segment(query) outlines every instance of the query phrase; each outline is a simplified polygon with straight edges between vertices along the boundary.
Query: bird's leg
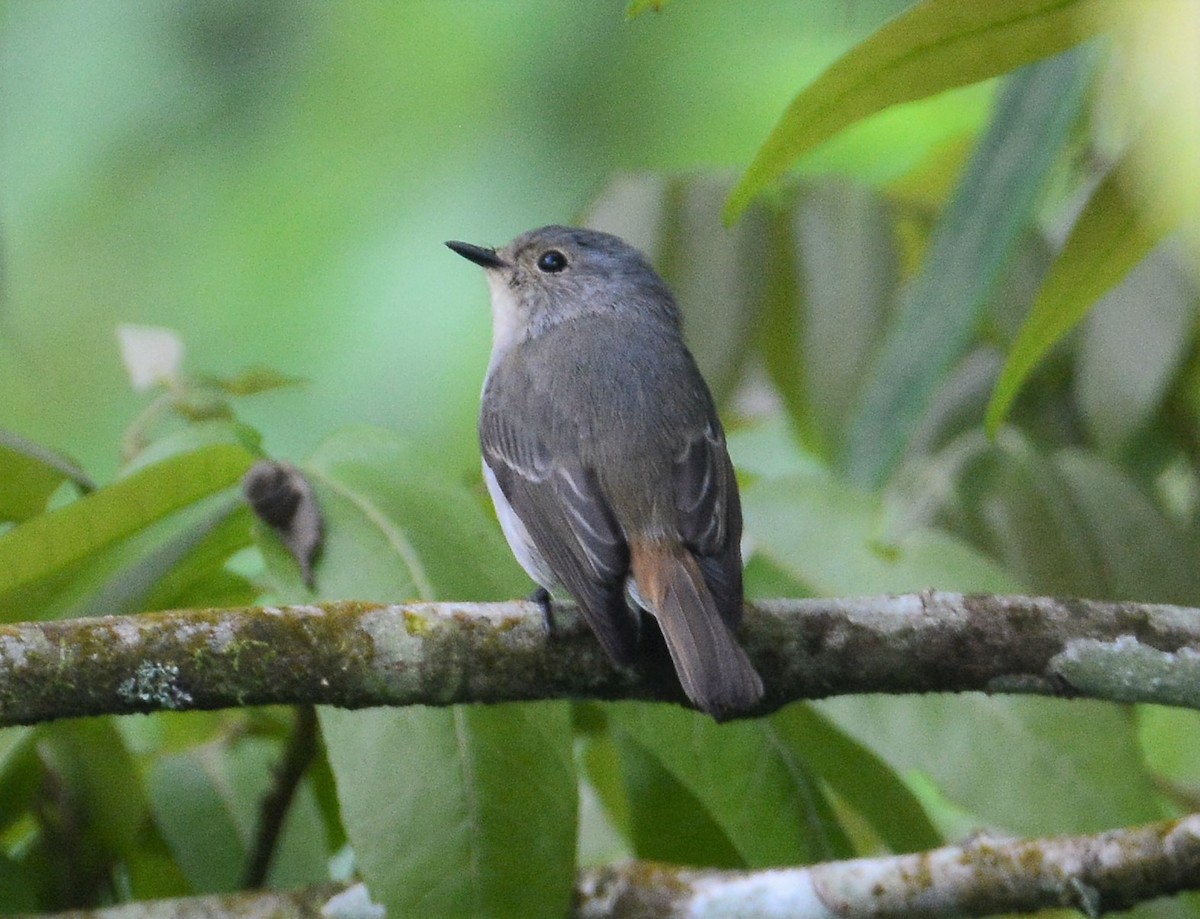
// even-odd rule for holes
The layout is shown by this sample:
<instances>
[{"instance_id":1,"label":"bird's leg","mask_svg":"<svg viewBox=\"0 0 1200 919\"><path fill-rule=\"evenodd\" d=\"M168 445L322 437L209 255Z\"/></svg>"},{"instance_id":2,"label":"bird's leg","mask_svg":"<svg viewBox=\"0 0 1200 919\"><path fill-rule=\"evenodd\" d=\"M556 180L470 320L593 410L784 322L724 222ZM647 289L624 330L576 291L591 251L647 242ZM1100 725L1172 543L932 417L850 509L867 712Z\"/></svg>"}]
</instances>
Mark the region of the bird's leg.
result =
<instances>
[{"instance_id":1,"label":"bird's leg","mask_svg":"<svg viewBox=\"0 0 1200 919\"><path fill-rule=\"evenodd\" d=\"M546 588L539 586L530 596L530 601L538 605L543 615L543 627L547 638L554 638L557 633L553 612L553 603L550 593Z\"/></svg>"}]
</instances>

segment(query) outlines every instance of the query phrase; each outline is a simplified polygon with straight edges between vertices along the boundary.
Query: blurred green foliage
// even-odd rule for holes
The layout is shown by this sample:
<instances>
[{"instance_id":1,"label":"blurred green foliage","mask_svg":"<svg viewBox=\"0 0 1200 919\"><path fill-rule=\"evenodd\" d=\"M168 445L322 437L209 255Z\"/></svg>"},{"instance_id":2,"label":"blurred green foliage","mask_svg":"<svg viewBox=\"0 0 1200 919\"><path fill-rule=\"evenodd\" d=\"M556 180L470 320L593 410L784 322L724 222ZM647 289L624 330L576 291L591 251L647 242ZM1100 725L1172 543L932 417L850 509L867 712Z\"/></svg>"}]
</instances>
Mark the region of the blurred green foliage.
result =
<instances>
[{"instance_id":1,"label":"blurred green foliage","mask_svg":"<svg viewBox=\"0 0 1200 919\"><path fill-rule=\"evenodd\" d=\"M206 2L171 4L68 1L4 5L0 338L0 620L314 598L503 599L529 588L501 540L479 482L473 423L490 334L483 284L440 245L448 237L496 244L538 223L579 221L618 233L645 250L679 294L693 348L721 403L744 492L750 594L857 594L934 588L1071 594L1200 605L1200 376L1196 345L1197 250L1169 233L1189 212L1155 205L1142 184L1122 180L1144 133L1135 108L1117 106L1133 70L1121 33L1090 17L1067 37L1051 27L1062 15L1111 13L1111 3L1021 1L1027 28L972 32L971 54L947 54L956 9L991 17L984 0L629 4ZM1194 712L977 697L832 700L721 728L691 711L627 703L320 712L320 737L305 741L309 715L278 709L69 722L0 731L0 913L239 889L249 862L269 847L268 883L283 887L359 873L397 915L564 915L577 864L632 856L729 867L758 867L924 847L982 826L1029 834L1094 831L1194 808L1200 783L1200 732ZM315 590L236 498L237 479L260 456L293 458L307 474L327 521ZM797 174L723 225L735 174L757 155ZM149 394L124 382L115 331L125 321L174 329L134 362L154 366ZM870 73L832 129L806 122L835 84L818 73L848 50L834 74ZM300 738L304 768L276 835L262 835L260 810ZM1025 64L994 92L982 84L883 112L888 104ZM903 88L888 83L897 34L917 58ZM1007 353L1009 369L988 439L983 419ZM879 110L795 162L805 142ZM1142 915L1200 915L1181 897Z\"/></svg>"},{"instance_id":2,"label":"blurred green foliage","mask_svg":"<svg viewBox=\"0 0 1200 919\"><path fill-rule=\"evenodd\" d=\"M536 224L570 221L616 170L731 169L745 163L786 98L834 56L903 5L897 0L857 0L853 5L766 3L744 10L711 0L626 21L619 4L478 3L471 0L391 4L210 0L171 4L67 0L3 5L2 185L4 297L0 312L0 422L40 443L67 451L102 476L115 469L117 435L137 410L114 355L117 322L165 325L182 333L192 366L222 375L260 364L311 381L306 391L265 396L242 409L276 454L302 456L354 406L356 420L388 425L432 445L463 471L476 465L472 422L491 332L482 284L440 245L449 237L497 244ZM979 91L927 103L904 131L872 126L811 164L877 178L895 177L936 142L979 123Z\"/></svg>"}]
</instances>

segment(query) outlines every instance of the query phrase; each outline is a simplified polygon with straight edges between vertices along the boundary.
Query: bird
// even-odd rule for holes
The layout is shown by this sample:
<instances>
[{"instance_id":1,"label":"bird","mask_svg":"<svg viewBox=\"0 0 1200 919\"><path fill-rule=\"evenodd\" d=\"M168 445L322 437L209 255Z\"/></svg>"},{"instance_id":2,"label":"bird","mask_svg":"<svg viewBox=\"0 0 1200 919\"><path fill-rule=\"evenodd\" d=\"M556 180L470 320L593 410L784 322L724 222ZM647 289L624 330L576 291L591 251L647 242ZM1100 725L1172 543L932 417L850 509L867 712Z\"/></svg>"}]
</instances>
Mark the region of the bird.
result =
<instances>
[{"instance_id":1,"label":"bird","mask_svg":"<svg viewBox=\"0 0 1200 919\"><path fill-rule=\"evenodd\" d=\"M493 344L482 392L479 433L484 478L506 539L525 572L549 594L568 593L613 664L626 667L636 662L641 618L628 602L648 612L658 623L684 693L696 707L719 721L754 707L764 694L762 680L736 637L743 609L742 514L736 478L712 395L684 341L680 311L669 288L640 251L614 235L588 229L553 225L527 231L499 249L450 240L446 246L485 269L491 295Z\"/></svg>"}]
</instances>

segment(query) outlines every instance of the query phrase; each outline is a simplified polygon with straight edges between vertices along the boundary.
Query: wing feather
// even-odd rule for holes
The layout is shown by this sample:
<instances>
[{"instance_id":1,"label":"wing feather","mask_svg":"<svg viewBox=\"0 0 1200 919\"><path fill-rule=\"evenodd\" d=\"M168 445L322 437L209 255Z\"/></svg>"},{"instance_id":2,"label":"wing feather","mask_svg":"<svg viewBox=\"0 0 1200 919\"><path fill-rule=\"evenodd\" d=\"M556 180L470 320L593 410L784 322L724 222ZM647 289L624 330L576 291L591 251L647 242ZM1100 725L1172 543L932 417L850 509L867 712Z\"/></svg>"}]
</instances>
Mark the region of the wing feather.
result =
<instances>
[{"instance_id":1,"label":"wing feather","mask_svg":"<svg viewBox=\"0 0 1200 919\"><path fill-rule=\"evenodd\" d=\"M594 472L581 464L576 456L554 456L534 434L517 430L493 414L481 420L481 440L484 457L499 486L550 570L577 602L584 617L611 658L619 664L631 663L636 653L637 623L626 603L624 594L629 565L629 549L609 508Z\"/></svg>"},{"instance_id":2,"label":"wing feather","mask_svg":"<svg viewBox=\"0 0 1200 919\"><path fill-rule=\"evenodd\" d=\"M740 543L742 528L741 506L734 472L721 426L714 419L689 439L677 456L674 472L676 507L681 538L694 555L723 619L733 629L741 622L743 590Z\"/></svg>"}]
</instances>

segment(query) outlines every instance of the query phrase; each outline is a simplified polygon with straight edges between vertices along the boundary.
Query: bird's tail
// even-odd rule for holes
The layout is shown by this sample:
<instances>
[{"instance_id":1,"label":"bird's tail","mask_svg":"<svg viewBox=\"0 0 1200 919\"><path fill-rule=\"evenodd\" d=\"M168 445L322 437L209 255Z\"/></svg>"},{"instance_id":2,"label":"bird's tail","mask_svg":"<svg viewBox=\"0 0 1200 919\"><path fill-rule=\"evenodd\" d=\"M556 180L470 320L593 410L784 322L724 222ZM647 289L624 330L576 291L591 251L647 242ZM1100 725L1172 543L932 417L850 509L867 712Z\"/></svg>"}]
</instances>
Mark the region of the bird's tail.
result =
<instances>
[{"instance_id":1,"label":"bird's tail","mask_svg":"<svg viewBox=\"0 0 1200 919\"><path fill-rule=\"evenodd\" d=\"M722 619L695 559L684 547L664 541L654 540L631 544L631 568L638 595L658 620L682 688L696 706L719 721L733 713L751 707L761 699L764 691L762 681L746 654Z\"/></svg>"}]
</instances>

